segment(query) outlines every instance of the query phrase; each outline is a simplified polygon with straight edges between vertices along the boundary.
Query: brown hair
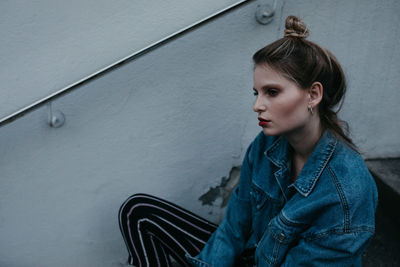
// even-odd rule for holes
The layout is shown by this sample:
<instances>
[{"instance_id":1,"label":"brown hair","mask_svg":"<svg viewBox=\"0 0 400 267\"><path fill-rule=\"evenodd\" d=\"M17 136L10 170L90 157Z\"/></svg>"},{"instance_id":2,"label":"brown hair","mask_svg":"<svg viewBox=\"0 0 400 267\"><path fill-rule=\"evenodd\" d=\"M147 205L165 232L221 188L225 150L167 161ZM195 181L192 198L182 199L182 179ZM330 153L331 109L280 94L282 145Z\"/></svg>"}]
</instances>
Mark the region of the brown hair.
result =
<instances>
[{"instance_id":1,"label":"brown hair","mask_svg":"<svg viewBox=\"0 0 400 267\"><path fill-rule=\"evenodd\" d=\"M329 130L353 149L358 150L348 135L348 126L346 122L339 120L337 114L341 108L346 90L346 83L344 73L338 61L332 53L311 41L306 40L309 34L308 30L304 23L298 18L294 16L288 16L285 25L285 33L284 37L268 45L256 52L253 56L254 65L259 65L266 64L282 74L287 78L295 82L300 88L304 89L308 88L316 81L320 82L323 86L323 96L318 108L322 127Z\"/></svg>"}]
</instances>

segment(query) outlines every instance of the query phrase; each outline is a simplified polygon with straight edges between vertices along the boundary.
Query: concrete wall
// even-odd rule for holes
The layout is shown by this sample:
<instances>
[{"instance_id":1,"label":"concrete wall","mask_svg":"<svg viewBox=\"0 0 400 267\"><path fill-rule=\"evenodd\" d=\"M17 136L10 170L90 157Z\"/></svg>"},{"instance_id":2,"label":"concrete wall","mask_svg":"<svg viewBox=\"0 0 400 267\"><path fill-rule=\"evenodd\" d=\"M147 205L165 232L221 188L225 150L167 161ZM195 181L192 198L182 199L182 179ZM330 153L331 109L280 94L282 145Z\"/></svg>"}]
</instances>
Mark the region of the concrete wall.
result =
<instances>
[{"instance_id":1,"label":"concrete wall","mask_svg":"<svg viewBox=\"0 0 400 267\"><path fill-rule=\"evenodd\" d=\"M350 123L355 141L365 153L365 157L400 156L400 142L396 139L399 132L398 114L400 55L396 48L399 41L398 28L400 5L397 1L292 1L279 2L274 22L266 26L259 25L254 18L256 2L230 13L183 36L55 101L52 106L66 114L66 124L57 130L47 125L47 108L42 107L0 129L0 266L111 266L113 262L123 262L128 256L118 229L117 214L120 204L130 195L137 192L145 192L163 197L214 221L219 221L223 214L220 206L222 199L218 198L209 205L203 205L199 198L213 187L220 185L222 177L227 177L233 166L240 165L245 149L259 131L255 115L252 111L252 69L251 56L257 49L281 36L284 18L291 13L304 18L312 33L310 38L329 48L341 61L349 79L349 92L341 116Z\"/></svg>"},{"instance_id":2,"label":"concrete wall","mask_svg":"<svg viewBox=\"0 0 400 267\"><path fill-rule=\"evenodd\" d=\"M18 1L0 1L0 34L1 38L0 55L2 66L0 73L0 78L2 85L0 92L0 118L10 115L24 107L56 92L63 88L84 78L172 34L202 19L239 1L235 0L204 0L200 1L192 0L116 0L112 1L104 0L69 0L68 2L60 0L20 0Z\"/></svg>"}]
</instances>

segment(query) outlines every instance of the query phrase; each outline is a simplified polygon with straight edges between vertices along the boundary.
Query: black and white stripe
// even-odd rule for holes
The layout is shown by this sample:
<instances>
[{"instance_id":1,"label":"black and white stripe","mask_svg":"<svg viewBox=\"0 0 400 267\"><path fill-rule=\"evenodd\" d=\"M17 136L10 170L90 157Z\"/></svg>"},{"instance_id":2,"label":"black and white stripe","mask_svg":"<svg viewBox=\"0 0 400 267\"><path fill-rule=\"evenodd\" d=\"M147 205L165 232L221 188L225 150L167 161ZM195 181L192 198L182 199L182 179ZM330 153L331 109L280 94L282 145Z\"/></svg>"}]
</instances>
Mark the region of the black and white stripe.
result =
<instances>
[{"instance_id":1,"label":"black and white stripe","mask_svg":"<svg viewBox=\"0 0 400 267\"><path fill-rule=\"evenodd\" d=\"M185 254L187 253L193 256L199 253L211 235L218 226L174 204L156 197L145 194L135 194L127 199L120 208L119 215L119 223L121 231L129 253L129 264L135 265L139 267L148 266L170 266L170 256L183 266L189 266L185 258Z\"/></svg>"}]
</instances>

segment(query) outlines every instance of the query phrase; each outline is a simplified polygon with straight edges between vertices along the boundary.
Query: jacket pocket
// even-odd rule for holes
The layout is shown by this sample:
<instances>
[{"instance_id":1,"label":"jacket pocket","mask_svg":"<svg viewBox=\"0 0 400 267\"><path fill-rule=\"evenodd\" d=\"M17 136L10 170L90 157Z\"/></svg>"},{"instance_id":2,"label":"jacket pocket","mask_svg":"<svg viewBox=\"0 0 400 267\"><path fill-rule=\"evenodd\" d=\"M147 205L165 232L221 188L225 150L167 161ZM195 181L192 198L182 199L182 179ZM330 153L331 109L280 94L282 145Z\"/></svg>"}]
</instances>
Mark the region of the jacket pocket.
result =
<instances>
[{"instance_id":1,"label":"jacket pocket","mask_svg":"<svg viewBox=\"0 0 400 267\"><path fill-rule=\"evenodd\" d=\"M280 223L277 215L276 217L271 220L265 232L258 245L256 252L256 260L257 266L280 266L280 264L284 259L287 252L293 244L299 235L300 229L292 226L283 225L281 221Z\"/></svg>"},{"instance_id":2,"label":"jacket pocket","mask_svg":"<svg viewBox=\"0 0 400 267\"><path fill-rule=\"evenodd\" d=\"M271 205L276 206L280 206L281 202L280 200L272 198L266 194L263 190L253 183L251 185L250 195L251 197L252 207L254 208L254 212L257 212L263 210L263 209L266 205L270 206ZM279 213L279 210L275 210L273 211L278 211ZM275 213L274 216L276 215Z\"/></svg>"},{"instance_id":3,"label":"jacket pocket","mask_svg":"<svg viewBox=\"0 0 400 267\"><path fill-rule=\"evenodd\" d=\"M253 231L257 235L259 240L267 227L268 223L272 218L278 214L281 207L281 202L268 196L265 192L256 185L252 183L250 192L253 220Z\"/></svg>"}]
</instances>

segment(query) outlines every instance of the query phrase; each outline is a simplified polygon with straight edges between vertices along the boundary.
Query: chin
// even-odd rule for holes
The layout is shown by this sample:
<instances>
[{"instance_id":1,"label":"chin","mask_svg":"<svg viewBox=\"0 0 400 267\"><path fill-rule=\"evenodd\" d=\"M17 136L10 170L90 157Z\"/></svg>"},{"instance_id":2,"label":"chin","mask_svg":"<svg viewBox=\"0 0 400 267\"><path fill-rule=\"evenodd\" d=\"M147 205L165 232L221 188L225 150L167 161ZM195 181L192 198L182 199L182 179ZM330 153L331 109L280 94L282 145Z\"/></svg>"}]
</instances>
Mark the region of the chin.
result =
<instances>
[{"instance_id":1,"label":"chin","mask_svg":"<svg viewBox=\"0 0 400 267\"><path fill-rule=\"evenodd\" d=\"M279 133L268 128L263 128L263 131L264 135L271 136L279 135Z\"/></svg>"}]
</instances>

